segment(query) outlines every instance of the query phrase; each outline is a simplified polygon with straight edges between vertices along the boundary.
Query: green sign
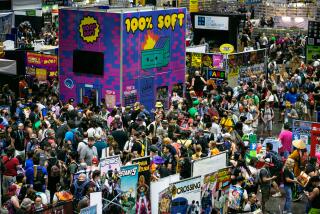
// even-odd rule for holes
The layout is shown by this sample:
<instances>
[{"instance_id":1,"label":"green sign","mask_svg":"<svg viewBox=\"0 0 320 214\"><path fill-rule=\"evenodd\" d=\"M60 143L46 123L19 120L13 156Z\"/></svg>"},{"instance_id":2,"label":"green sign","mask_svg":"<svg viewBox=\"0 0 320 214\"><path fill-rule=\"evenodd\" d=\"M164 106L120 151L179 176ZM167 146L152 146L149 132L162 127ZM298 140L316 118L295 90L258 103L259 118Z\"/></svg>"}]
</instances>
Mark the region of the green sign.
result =
<instances>
[{"instance_id":1,"label":"green sign","mask_svg":"<svg viewBox=\"0 0 320 214\"><path fill-rule=\"evenodd\" d=\"M320 59L320 46L308 45L307 44L307 49L306 58L307 64L310 61L314 61L316 59Z\"/></svg>"},{"instance_id":2,"label":"green sign","mask_svg":"<svg viewBox=\"0 0 320 214\"><path fill-rule=\"evenodd\" d=\"M29 16L36 16L36 10L26 10L26 15Z\"/></svg>"}]
</instances>

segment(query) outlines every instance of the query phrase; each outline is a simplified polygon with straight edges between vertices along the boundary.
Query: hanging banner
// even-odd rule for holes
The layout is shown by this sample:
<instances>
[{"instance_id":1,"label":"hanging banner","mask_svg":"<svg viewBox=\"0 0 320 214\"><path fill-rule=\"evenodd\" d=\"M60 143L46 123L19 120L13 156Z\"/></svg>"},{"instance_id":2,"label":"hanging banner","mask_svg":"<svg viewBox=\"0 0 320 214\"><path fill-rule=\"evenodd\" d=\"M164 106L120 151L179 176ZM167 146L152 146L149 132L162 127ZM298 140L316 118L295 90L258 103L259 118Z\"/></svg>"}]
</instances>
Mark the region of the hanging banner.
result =
<instances>
[{"instance_id":1,"label":"hanging banner","mask_svg":"<svg viewBox=\"0 0 320 214\"><path fill-rule=\"evenodd\" d=\"M306 144L307 146L307 150L309 154L310 150L311 134L311 130L312 122L309 121L293 120L292 132L293 140L297 140L299 139L303 140Z\"/></svg>"},{"instance_id":2,"label":"hanging banner","mask_svg":"<svg viewBox=\"0 0 320 214\"><path fill-rule=\"evenodd\" d=\"M125 208L123 208L125 213L136 213L135 207L136 203L137 188L138 178L138 165L130 165L126 166L122 166L120 169L120 174L119 172L120 178L120 188L123 193L123 200L121 201L121 205Z\"/></svg>"},{"instance_id":3,"label":"hanging banner","mask_svg":"<svg viewBox=\"0 0 320 214\"><path fill-rule=\"evenodd\" d=\"M120 170L121 164L122 166L121 160L119 155L114 156L108 157L100 160L100 168L101 174L102 176L118 174L118 173Z\"/></svg>"},{"instance_id":4,"label":"hanging banner","mask_svg":"<svg viewBox=\"0 0 320 214\"><path fill-rule=\"evenodd\" d=\"M13 19L13 13L11 12L7 13L0 13L0 30L1 34L10 34L11 32L12 25Z\"/></svg>"},{"instance_id":5,"label":"hanging banner","mask_svg":"<svg viewBox=\"0 0 320 214\"><path fill-rule=\"evenodd\" d=\"M151 212L150 193L150 182L151 178L150 169L150 157L148 156L132 160L132 164L137 164L139 167L138 179L137 190L136 211L136 213L149 213Z\"/></svg>"},{"instance_id":6,"label":"hanging banner","mask_svg":"<svg viewBox=\"0 0 320 214\"><path fill-rule=\"evenodd\" d=\"M188 210L192 211L189 213L195 213L195 210L199 210L201 206L201 176L197 176L199 177L195 177L177 182L172 184L171 186L172 200L171 204L170 213L179 213L186 214Z\"/></svg>"},{"instance_id":7,"label":"hanging banner","mask_svg":"<svg viewBox=\"0 0 320 214\"><path fill-rule=\"evenodd\" d=\"M192 164L192 175L193 177L215 172L216 171L227 167L227 154L226 152L222 152L222 153L210 157L206 157L199 160L194 161Z\"/></svg>"},{"instance_id":8,"label":"hanging banner","mask_svg":"<svg viewBox=\"0 0 320 214\"><path fill-rule=\"evenodd\" d=\"M317 154L320 154L320 123L312 123L311 128L311 143L310 156L313 157Z\"/></svg>"},{"instance_id":9,"label":"hanging banner","mask_svg":"<svg viewBox=\"0 0 320 214\"><path fill-rule=\"evenodd\" d=\"M227 209L227 205L225 202L226 197L228 194L231 178L231 174L228 168L225 168L213 173L208 174L203 177L203 181L201 191L201 203L202 201L201 208L202 212L200 213L207 213L213 209L222 209L222 213L226 213Z\"/></svg>"},{"instance_id":10,"label":"hanging banner","mask_svg":"<svg viewBox=\"0 0 320 214\"><path fill-rule=\"evenodd\" d=\"M199 12L199 1L197 0L190 0L189 12L191 13L198 12Z\"/></svg>"}]
</instances>

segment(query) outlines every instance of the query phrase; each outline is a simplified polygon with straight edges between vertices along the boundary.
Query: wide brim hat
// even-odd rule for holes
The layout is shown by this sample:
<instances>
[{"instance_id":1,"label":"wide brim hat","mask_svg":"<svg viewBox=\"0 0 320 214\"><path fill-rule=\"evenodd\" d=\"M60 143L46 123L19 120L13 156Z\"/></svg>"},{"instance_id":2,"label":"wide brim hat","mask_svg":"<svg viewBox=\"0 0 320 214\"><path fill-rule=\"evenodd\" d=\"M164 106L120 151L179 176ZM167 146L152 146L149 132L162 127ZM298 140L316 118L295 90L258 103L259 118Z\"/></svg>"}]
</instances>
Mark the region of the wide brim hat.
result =
<instances>
[{"instance_id":1,"label":"wide brim hat","mask_svg":"<svg viewBox=\"0 0 320 214\"><path fill-rule=\"evenodd\" d=\"M306 144L303 140L299 139L298 140L294 140L292 143L293 146L299 149L305 149L306 148Z\"/></svg>"}]
</instances>

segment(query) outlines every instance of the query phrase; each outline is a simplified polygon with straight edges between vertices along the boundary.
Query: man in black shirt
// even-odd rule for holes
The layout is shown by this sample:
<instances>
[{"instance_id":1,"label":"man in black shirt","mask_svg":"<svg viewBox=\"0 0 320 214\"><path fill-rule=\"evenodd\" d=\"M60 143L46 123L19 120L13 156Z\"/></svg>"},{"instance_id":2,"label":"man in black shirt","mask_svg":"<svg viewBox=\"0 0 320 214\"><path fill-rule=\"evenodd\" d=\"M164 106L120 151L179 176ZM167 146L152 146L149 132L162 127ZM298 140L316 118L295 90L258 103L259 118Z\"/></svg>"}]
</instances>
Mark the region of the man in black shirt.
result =
<instances>
[{"instance_id":1,"label":"man in black shirt","mask_svg":"<svg viewBox=\"0 0 320 214\"><path fill-rule=\"evenodd\" d=\"M18 126L18 128L14 133L12 137L13 139L13 145L15 149L15 156L20 156L24 161L25 155L25 140L24 125L21 123L19 123Z\"/></svg>"}]
</instances>

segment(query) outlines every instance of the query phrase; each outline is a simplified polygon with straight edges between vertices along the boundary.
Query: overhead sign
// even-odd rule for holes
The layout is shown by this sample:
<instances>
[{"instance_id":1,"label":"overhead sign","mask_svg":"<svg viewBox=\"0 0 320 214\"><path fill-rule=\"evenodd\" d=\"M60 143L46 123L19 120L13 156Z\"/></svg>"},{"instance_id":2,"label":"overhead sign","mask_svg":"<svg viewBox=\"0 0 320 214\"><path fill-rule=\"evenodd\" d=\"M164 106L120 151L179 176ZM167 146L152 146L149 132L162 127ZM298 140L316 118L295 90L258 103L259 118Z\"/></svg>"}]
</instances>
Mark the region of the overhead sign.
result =
<instances>
[{"instance_id":1,"label":"overhead sign","mask_svg":"<svg viewBox=\"0 0 320 214\"><path fill-rule=\"evenodd\" d=\"M195 28L198 29L218 30L227 31L229 30L229 17L217 16L210 16L196 15L195 18Z\"/></svg>"},{"instance_id":2,"label":"overhead sign","mask_svg":"<svg viewBox=\"0 0 320 214\"><path fill-rule=\"evenodd\" d=\"M221 45L219 49L221 53L225 54L229 54L233 52L234 52L234 46L230 44L225 44Z\"/></svg>"}]
</instances>

